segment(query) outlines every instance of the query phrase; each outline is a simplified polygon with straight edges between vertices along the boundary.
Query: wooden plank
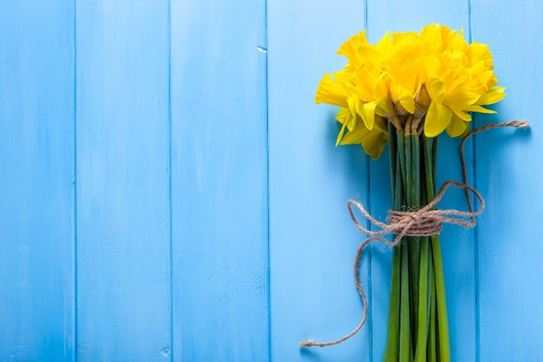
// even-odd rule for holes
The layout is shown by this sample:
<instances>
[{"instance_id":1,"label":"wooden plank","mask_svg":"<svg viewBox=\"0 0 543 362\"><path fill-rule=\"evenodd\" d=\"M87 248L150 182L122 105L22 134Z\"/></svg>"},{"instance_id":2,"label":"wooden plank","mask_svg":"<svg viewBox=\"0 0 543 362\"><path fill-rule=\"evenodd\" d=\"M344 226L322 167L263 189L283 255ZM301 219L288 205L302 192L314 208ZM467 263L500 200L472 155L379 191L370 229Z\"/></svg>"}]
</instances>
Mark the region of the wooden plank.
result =
<instances>
[{"instance_id":1,"label":"wooden plank","mask_svg":"<svg viewBox=\"0 0 543 362\"><path fill-rule=\"evenodd\" d=\"M476 353L476 344L475 289L476 285L474 231L445 225L441 238L442 252L444 264L452 356L452 360L459 361L474 360ZM437 22L455 29L465 29L467 38L469 34L468 2L453 0L440 1L424 0L413 0L408 3L398 0L368 0L368 31L370 39L375 42L388 31L419 31L424 25ZM372 297L371 306L373 321L373 339L374 361L381 361L385 347L391 275L392 253L380 247L373 247L372 254L371 276L372 282ZM386 213L391 206L390 195L388 154L385 154L378 162L371 162L371 212L382 220L386 218ZM447 179L461 180L461 175L458 154L458 142L445 135L439 139L439 158L437 168L437 186ZM441 206L465 209L465 202L461 193L455 193L445 199ZM468 167L472 168L471 157L471 144L466 144Z\"/></svg>"},{"instance_id":2,"label":"wooden plank","mask_svg":"<svg viewBox=\"0 0 543 362\"><path fill-rule=\"evenodd\" d=\"M347 361L370 361L370 321L359 334L340 346L300 350L298 342L303 339L335 339L350 331L359 321L362 311L362 305L354 287L352 272L355 253L362 237L353 226L347 214L346 201L351 197L367 202L367 159L360 147L333 147L338 129L334 117L337 110L333 107L314 104L315 91L322 75L340 68L346 63L344 59L336 55L336 51L345 39L364 28L364 2L359 0L337 2L276 0L269 2L269 97L270 157L270 247L272 332L271 336L272 356L275 361L322 360ZM367 260L364 256L361 278L368 289Z\"/></svg>"},{"instance_id":3,"label":"wooden plank","mask_svg":"<svg viewBox=\"0 0 543 362\"><path fill-rule=\"evenodd\" d=\"M45 0L40 2L30 1L0 2L0 216L0 323L2 330L0 334L0 360L20 361L41 360L72 361L74 350L74 321L73 174L73 29L74 11L72 3L59 0Z\"/></svg>"},{"instance_id":4,"label":"wooden plank","mask_svg":"<svg viewBox=\"0 0 543 362\"><path fill-rule=\"evenodd\" d=\"M476 144L477 186L487 200L487 210L480 220L477 234L479 247L480 361L534 361L543 360L543 317L541 310L543 295L541 288L543 249L540 239L542 227L543 197L540 178L543 173L543 138L540 127L543 72L543 61L541 57L543 18L543 2L532 0L515 3L489 0L477 0L472 2L473 35L475 39L488 43L494 54L497 76L506 88L507 97L495 107L498 113L495 117L478 117L478 123L519 119L527 119L533 122L530 131L495 130L477 137Z\"/></svg>"},{"instance_id":5,"label":"wooden plank","mask_svg":"<svg viewBox=\"0 0 543 362\"><path fill-rule=\"evenodd\" d=\"M78 252L78 359L82 361L103 361L170 360L170 347L169 273L170 265L168 170L169 117L168 90L169 49L168 0L100 0L96 1L77 1L77 158Z\"/></svg>"},{"instance_id":6,"label":"wooden plank","mask_svg":"<svg viewBox=\"0 0 543 362\"><path fill-rule=\"evenodd\" d=\"M265 2L251 0L231 1L173 0L172 5L172 128L173 273L174 355L176 360L195 361L267 361L269 356L268 332L267 149L266 104Z\"/></svg>"}]
</instances>

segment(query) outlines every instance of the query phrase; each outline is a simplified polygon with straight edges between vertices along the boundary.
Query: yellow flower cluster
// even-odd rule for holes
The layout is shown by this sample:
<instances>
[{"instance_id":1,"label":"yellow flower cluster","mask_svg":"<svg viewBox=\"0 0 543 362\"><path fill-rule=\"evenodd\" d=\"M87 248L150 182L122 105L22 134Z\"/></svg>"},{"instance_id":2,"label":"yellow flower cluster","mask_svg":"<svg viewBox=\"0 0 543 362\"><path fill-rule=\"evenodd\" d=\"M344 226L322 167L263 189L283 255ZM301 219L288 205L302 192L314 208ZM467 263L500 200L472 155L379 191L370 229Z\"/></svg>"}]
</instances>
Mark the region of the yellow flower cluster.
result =
<instances>
[{"instance_id":1,"label":"yellow flower cluster","mask_svg":"<svg viewBox=\"0 0 543 362\"><path fill-rule=\"evenodd\" d=\"M364 32L354 35L339 48L338 53L349 60L346 66L332 75L325 74L319 85L315 99L317 103L326 103L341 107L336 117L342 126L337 139L337 144L360 144L371 157L378 158L386 145L388 137L388 121L401 130L407 122L417 124L426 137L434 137L446 130L451 137L458 137L465 133L471 120L470 112L495 113L483 106L498 102L505 96L503 87L496 86L497 80L493 71L493 59L487 45L475 42L468 45L461 33L440 25L434 24L424 27L420 33L410 32L388 33L376 44L369 43Z\"/></svg>"}]
</instances>

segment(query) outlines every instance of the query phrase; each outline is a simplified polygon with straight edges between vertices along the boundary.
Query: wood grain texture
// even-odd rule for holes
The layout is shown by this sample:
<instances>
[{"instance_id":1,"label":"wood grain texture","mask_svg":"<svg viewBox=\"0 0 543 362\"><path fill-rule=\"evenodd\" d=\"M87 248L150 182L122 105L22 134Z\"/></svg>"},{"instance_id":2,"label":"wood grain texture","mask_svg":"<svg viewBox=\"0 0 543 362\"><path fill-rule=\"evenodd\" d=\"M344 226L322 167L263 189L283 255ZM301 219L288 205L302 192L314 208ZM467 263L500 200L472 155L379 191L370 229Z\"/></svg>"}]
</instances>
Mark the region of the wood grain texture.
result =
<instances>
[{"instance_id":1,"label":"wood grain texture","mask_svg":"<svg viewBox=\"0 0 543 362\"><path fill-rule=\"evenodd\" d=\"M333 3L327 1L298 1L279 0L269 2L269 52L270 202L270 247L272 332L271 337L272 358L276 361L370 361L370 322L358 335L342 345L325 349L317 348L300 350L298 342L306 338L326 340L335 339L350 331L358 322L362 312L362 305L354 286L352 270L355 253L361 238L348 217L346 206L347 199L354 198L367 202L367 159L360 147L334 147L338 128L334 119L336 108L314 104L315 91L324 72L331 72L342 67L346 61L334 54L344 40L364 27L364 2L356 0ZM364 256L361 278L366 286L368 261Z\"/></svg>"},{"instance_id":2,"label":"wood grain texture","mask_svg":"<svg viewBox=\"0 0 543 362\"><path fill-rule=\"evenodd\" d=\"M172 0L172 138L173 298L174 358L179 361L267 361L269 357L268 333L269 329L268 287L267 164L265 2L250 0L232 1Z\"/></svg>"},{"instance_id":3,"label":"wood grain texture","mask_svg":"<svg viewBox=\"0 0 543 362\"><path fill-rule=\"evenodd\" d=\"M74 170L73 165L73 27L74 11L72 3L60 0L39 1L0 1L0 361L72 361L74 349L74 326L73 189L72 182Z\"/></svg>"},{"instance_id":4,"label":"wood grain texture","mask_svg":"<svg viewBox=\"0 0 543 362\"><path fill-rule=\"evenodd\" d=\"M497 76L506 88L507 97L494 108L498 111L497 116L477 118L479 123L517 119L531 120L531 129L527 131L498 130L477 136L476 145L477 185L487 202L487 212L481 217L477 234L479 247L480 361L543 361L543 316L541 312L543 297L541 282L543 259L543 246L540 240L543 227L543 194L541 190L541 177L543 170L543 135L541 131L541 107L543 76L543 60L541 56L543 20L543 2L534 0L510 2L485 0L472 1L473 38L488 43L494 54Z\"/></svg>"},{"instance_id":5,"label":"wood grain texture","mask_svg":"<svg viewBox=\"0 0 543 362\"><path fill-rule=\"evenodd\" d=\"M474 230L446 225L441 235L441 240L445 277L451 343L452 361L470 361L476 358L476 284ZM426 24L439 23L455 29L464 29L466 40L469 36L468 1L448 0L444 1L414 0L407 2L399 0L368 0L368 36L374 43L388 31L418 31ZM392 260L392 253L382 247L373 247L371 268L372 294L371 308L373 319L373 340L374 361L381 361L386 341L386 336ZM371 162L370 178L371 212L381 219L385 219L387 211L391 207L390 192L388 154L385 154L378 162ZM461 180L460 162L458 156L458 142L445 135L440 137L437 167L437 188L447 179ZM445 208L466 209L465 200L462 193L456 192L446 197L441 206ZM471 143L468 142L466 155L468 167L472 168Z\"/></svg>"},{"instance_id":6,"label":"wood grain texture","mask_svg":"<svg viewBox=\"0 0 543 362\"><path fill-rule=\"evenodd\" d=\"M77 140L78 310L78 361L150 361L170 359L169 272L170 268L168 128L169 120L168 87L169 49L168 0L144 0L94 1L78 0L77 5Z\"/></svg>"}]
</instances>

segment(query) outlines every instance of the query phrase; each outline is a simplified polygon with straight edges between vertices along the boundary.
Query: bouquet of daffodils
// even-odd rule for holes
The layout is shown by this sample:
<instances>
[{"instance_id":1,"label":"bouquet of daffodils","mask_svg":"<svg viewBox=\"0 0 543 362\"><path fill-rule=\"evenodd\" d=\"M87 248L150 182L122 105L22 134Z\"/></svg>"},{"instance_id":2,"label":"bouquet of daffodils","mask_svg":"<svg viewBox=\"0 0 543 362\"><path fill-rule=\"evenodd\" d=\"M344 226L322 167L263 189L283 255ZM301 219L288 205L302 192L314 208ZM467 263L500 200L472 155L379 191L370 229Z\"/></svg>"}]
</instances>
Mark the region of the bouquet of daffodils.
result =
<instances>
[{"instance_id":1,"label":"bouquet of daffodils","mask_svg":"<svg viewBox=\"0 0 543 362\"><path fill-rule=\"evenodd\" d=\"M390 168L392 184L393 210L418 210L435 198L435 174L437 150L437 136L445 132L451 137L459 137L468 133L472 112L495 113L484 106L499 102L504 96L504 88L496 85L492 56L487 45L475 42L468 44L461 33L440 25L432 24L423 28L421 32L388 33L376 44L369 44L364 32L353 36L339 48L338 53L346 57L348 65L333 74L325 74L319 85L316 96L316 103L326 103L340 107L336 117L340 127L336 145L360 144L368 155L375 159L379 158L388 143L390 147ZM389 309L387 342L384 360L389 361L450 361L450 349L444 279L439 234L423 236L406 236L394 248L391 292Z\"/></svg>"}]
</instances>

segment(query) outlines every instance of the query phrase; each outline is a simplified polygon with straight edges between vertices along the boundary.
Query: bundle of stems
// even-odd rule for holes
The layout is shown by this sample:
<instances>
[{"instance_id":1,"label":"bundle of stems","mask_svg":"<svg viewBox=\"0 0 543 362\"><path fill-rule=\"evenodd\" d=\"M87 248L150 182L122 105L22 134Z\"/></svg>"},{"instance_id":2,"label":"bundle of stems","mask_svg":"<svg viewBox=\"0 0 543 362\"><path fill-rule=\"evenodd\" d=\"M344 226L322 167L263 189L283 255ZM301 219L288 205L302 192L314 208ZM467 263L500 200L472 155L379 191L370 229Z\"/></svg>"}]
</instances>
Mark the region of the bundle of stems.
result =
<instances>
[{"instance_id":1,"label":"bundle of stems","mask_svg":"<svg viewBox=\"0 0 543 362\"><path fill-rule=\"evenodd\" d=\"M438 234L430 237L406 237L393 249L393 260L392 279L389 310L387 343L384 358L386 362L433 361L450 362L450 349L443 267ZM390 164L393 205L394 210L416 210L425 205L435 197L435 167L438 142L436 138L428 138L423 135L422 128L425 118L414 115L403 120L397 119L389 124L390 156Z\"/></svg>"}]
</instances>

